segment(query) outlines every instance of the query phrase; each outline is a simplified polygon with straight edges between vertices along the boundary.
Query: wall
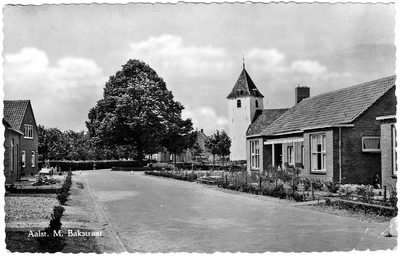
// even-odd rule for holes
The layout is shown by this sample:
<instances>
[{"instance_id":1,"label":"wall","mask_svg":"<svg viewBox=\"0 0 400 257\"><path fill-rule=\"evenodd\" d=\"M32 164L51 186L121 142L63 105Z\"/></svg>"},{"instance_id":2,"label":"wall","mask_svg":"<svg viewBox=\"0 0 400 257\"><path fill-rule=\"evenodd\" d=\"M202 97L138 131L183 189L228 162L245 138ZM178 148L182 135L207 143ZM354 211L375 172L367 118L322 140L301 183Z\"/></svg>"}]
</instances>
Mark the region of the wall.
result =
<instances>
[{"instance_id":1,"label":"wall","mask_svg":"<svg viewBox=\"0 0 400 257\"><path fill-rule=\"evenodd\" d=\"M33 139L26 138L22 135L21 144L21 151L25 151L26 153L26 167L22 168L22 174L29 175L38 173L38 134L37 127L31 107L29 104L20 129L23 133L25 130L24 125L26 124L34 126L33 127ZM32 151L36 152L35 153L34 167L32 167L32 161L31 159L32 155Z\"/></svg>"},{"instance_id":2,"label":"wall","mask_svg":"<svg viewBox=\"0 0 400 257\"><path fill-rule=\"evenodd\" d=\"M394 176L393 172L394 168L393 157L394 159L393 148L393 138L392 127L395 123L385 123L381 125L381 150L382 180L382 187L386 186L389 191L392 187L396 187L397 180L397 176Z\"/></svg>"},{"instance_id":3,"label":"wall","mask_svg":"<svg viewBox=\"0 0 400 257\"><path fill-rule=\"evenodd\" d=\"M238 97L234 99L228 99L228 106L229 128L229 136L232 141L230 152L231 150L230 160L235 161L246 160L246 132L253 119L256 109L262 109L263 107L263 102L262 98L257 98L250 96L246 97ZM237 100L241 100L241 106L239 109L237 106ZM255 101L258 100L259 106L258 108L255 107Z\"/></svg>"},{"instance_id":4,"label":"wall","mask_svg":"<svg viewBox=\"0 0 400 257\"><path fill-rule=\"evenodd\" d=\"M21 164L19 152L17 149L20 149L20 135L5 127L5 131L4 138L5 138L4 145L4 171L5 179L6 179L5 183L10 184L16 182L19 177L19 175L21 171ZM15 143L14 158L15 162L13 171L10 166L11 164L11 141L13 138Z\"/></svg>"},{"instance_id":5,"label":"wall","mask_svg":"<svg viewBox=\"0 0 400 257\"><path fill-rule=\"evenodd\" d=\"M342 129L342 183L348 183L369 184L374 185L379 183L380 177L378 180L376 176L381 176L381 152L374 153L362 152L362 136L380 136L380 122L376 120L376 117L394 114L396 110L396 98L394 88L389 91L371 107L357 118L354 122L354 128Z\"/></svg>"}]
</instances>

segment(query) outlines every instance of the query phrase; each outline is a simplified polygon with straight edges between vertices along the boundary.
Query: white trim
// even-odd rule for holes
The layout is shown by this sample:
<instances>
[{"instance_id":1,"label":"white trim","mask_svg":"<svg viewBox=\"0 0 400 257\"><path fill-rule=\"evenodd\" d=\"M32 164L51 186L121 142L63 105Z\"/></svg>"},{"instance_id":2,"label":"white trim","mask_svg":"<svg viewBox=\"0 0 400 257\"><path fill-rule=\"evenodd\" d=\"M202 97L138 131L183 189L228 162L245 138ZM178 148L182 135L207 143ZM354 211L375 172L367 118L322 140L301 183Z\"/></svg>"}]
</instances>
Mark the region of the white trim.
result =
<instances>
[{"instance_id":1,"label":"white trim","mask_svg":"<svg viewBox=\"0 0 400 257\"><path fill-rule=\"evenodd\" d=\"M15 132L21 135L24 135L24 133L19 130L17 130L13 128L10 127L8 128L7 129Z\"/></svg>"},{"instance_id":2,"label":"white trim","mask_svg":"<svg viewBox=\"0 0 400 257\"><path fill-rule=\"evenodd\" d=\"M264 144L264 145L275 144L289 143L296 142L303 142L304 140L303 136L298 138L292 138L276 139L270 139L265 141Z\"/></svg>"},{"instance_id":3,"label":"white trim","mask_svg":"<svg viewBox=\"0 0 400 257\"><path fill-rule=\"evenodd\" d=\"M261 134L263 133L256 135L250 135L246 137L263 136L273 136L286 135L291 134L304 133L304 131L309 130L319 129L326 128L346 127L354 127L354 124L329 124L331 125L326 125L311 127L306 127L302 129L298 130L285 132L273 134Z\"/></svg>"},{"instance_id":4,"label":"white trim","mask_svg":"<svg viewBox=\"0 0 400 257\"><path fill-rule=\"evenodd\" d=\"M381 152L381 137L379 136L363 136L362 139L362 152ZM379 148L364 148L364 141L367 139L377 139L379 140L378 147Z\"/></svg>"},{"instance_id":5,"label":"white trim","mask_svg":"<svg viewBox=\"0 0 400 257\"><path fill-rule=\"evenodd\" d=\"M389 115L385 116L380 116L376 117L376 120L381 120L392 119L396 119L396 115Z\"/></svg>"}]
</instances>

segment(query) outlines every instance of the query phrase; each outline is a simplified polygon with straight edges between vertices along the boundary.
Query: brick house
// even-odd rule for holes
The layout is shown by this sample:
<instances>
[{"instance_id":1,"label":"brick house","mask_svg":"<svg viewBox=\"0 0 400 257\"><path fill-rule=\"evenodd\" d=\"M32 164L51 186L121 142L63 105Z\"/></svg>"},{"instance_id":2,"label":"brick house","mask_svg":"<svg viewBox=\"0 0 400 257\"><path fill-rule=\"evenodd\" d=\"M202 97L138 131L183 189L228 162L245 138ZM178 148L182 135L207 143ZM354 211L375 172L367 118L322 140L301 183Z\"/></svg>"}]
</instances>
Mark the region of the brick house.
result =
<instances>
[{"instance_id":1,"label":"brick house","mask_svg":"<svg viewBox=\"0 0 400 257\"><path fill-rule=\"evenodd\" d=\"M6 178L6 183L12 183L19 179L24 175L28 175L37 174L38 170L38 130L31 104L29 100L4 100L3 120L3 124L5 127L5 140L4 145L5 149L4 162L4 171Z\"/></svg>"},{"instance_id":2,"label":"brick house","mask_svg":"<svg viewBox=\"0 0 400 257\"><path fill-rule=\"evenodd\" d=\"M181 153L176 155L176 162L191 162L195 158L195 160L193 161L198 162L212 162L212 154L207 150L205 146L205 141L209 138L204 133L203 129L199 129L201 130L196 130L196 135L197 139L196 140L200 147L202 151L201 150L200 156L196 157L196 159L193 155L191 151L187 150ZM175 156L167 151L159 153L158 153L152 156L152 159L157 161L158 162L175 162ZM216 159L217 161L217 156Z\"/></svg>"},{"instance_id":3,"label":"brick house","mask_svg":"<svg viewBox=\"0 0 400 257\"><path fill-rule=\"evenodd\" d=\"M281 116L272 118L273 121L255 130L257 119L251 124L247 133L247 159L249 171L265 170L270 166L278 166L284 168L288 166L295 166L300 168L302 176L329 181L345 183L382 184L382 153L387 144L381 137L382 129L387 129L377 117L396 114L395 75L308 98L303 94L297 94L303 98L296 101L296 105L284 112Z\"/></svg>"}]
</instances>

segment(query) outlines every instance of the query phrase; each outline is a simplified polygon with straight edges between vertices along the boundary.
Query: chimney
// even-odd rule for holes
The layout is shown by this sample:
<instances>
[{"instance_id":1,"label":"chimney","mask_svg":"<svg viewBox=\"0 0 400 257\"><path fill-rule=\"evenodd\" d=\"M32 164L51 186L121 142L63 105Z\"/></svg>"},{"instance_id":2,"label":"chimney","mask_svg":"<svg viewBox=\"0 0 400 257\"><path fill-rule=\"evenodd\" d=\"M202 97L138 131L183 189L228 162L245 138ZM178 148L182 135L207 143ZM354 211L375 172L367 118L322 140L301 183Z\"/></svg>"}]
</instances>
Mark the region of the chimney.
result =
<instances>
[{"instance_id":1,"label":"chimney","mask_svg":"<svg viewBox=\"0 0 400 257\"><path fill-rule=\"evenodd\" d=\"M295 104L297 104L304 99L310 97L310 88L306 86L302 86L298 85L295 89Z\"/></svg>"},{"instance_id":2,"label":"chimney","mask_svg":"<svg viewBox=\"0 0 400 257\"><path fill-rule=\"evenodd\" d=\"M201 133L203 133L203 129L201 129Z\"/></svg>"}]
</instances>

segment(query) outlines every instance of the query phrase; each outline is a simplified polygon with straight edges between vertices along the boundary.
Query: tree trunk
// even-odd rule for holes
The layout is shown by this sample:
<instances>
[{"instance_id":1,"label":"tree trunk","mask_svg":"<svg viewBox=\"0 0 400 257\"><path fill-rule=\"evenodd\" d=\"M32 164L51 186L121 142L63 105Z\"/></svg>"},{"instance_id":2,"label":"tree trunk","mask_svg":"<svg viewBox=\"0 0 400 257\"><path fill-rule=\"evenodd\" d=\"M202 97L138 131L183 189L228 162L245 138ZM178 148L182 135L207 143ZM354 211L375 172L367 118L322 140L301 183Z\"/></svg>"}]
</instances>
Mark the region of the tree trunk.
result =
<instances>
[{"instance_id":1,"label":"tree trunk","mask_svg":"<svg viewBox=\"0 0 400 257\"><path fill-rule=\"evenodd\" d=\"M138 160L138 165L139 167L143 167L143 147L141 142L138 142L137 148L138 158L137 156Z\"/></svg>"},{"instance_id":2,"label":"tree trunk","mask_svg":"<svg viewBox=\"0 0 400 257\"><path fill-rule=\"evenodd\" d=\"M215 154L213 154L213 171L215 167L214 168L215 164Z\"/></svg>"}]
</instances>

